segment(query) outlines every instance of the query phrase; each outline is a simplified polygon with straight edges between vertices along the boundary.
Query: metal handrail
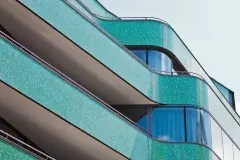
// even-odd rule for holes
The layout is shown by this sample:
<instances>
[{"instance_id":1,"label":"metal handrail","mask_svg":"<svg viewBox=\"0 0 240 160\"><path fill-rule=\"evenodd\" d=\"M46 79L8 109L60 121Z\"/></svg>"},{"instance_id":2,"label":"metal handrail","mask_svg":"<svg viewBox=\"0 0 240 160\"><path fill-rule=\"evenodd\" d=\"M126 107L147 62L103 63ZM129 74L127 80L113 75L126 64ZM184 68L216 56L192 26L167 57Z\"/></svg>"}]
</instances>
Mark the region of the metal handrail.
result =
<instances>
[{"instance_id":1,"label":"metal handrail","mask_svg":"<svg viewBox=\"0 0 240 160\"><path fill-rule=\"evenodd\" d=\"M1 31L0 32L0 37L4 39L10 43L11 44L15 46L24 53L37 62L46 68L54 73L62 79L73 86L87 95L93 99L100 103L107 109L116 115L120 118L127 120L128 123L143 133L147 135L151 135L151 134L147 132L140 126L130 119L114 108L92 93L82 86L73 80L57 69L50 64L45 61L32 52L16 41Z\"/></svg>"},{"instance_id":2,"label":"metal handrail","mask_svg":"<svg viewBox=\"0 0 240 160\"><path fill-rule=\"evenodd\" d=\"M95 99L95 98L99 100L96 101L100 101L98 102L102 103L108 107L112 110L117 113L117 117L119 113L121 119L122 118L127 119L127 122L131 122L135 129L136 128L135 126L139 127L137 129L139 130L140 127L141 130L141 127L136 124L136 123L132 121L124 115L115 109L110 106L94 95L92 94L84 88L81 85L80 88L79 88L78 84L76 85L74 81L72 83L72 81L69 77L64 77L65 75L60 72L61 74L59 75L58 73L59 71L54 68L54 70L52 70L52 66L48 64L50 66L46 66L44 63L43 67L44 66L55 73L59 76L65 80L70 83L74 86L78 88L85 91L82 91L91 97ZM179 74L191 76L191 74L193 74L197 76L195 77L203 78L202 76L197 74L197 73L183 71L177 72L168 72L162 71L164 72L159 71L162 72L159 74L164 73L172 73L172 75L176 74L180 75ZM148 132L140 130L142 132L148 133L147 134L148 135L152 135L150 134ZM132 56L136 56L132 53L127 49L129 53L133 54ZM39 61L35 59L38 56L34 55L37 56L32 59L34 59L39 62ZM28 50L22 46L22 47L19 48L24 48L24 50ZM135 58L140 61L142 61L137 57ZM153 68L149 67L150 68L152 69L150 70L154 70ZM210 147L204 146L208 148ZM43 63L41 62L40 62L41 64ZM69 81L68 81L69 79L71 80ZM63 0L66 1L68 0ZM200 145L202 144L197 144ZM145 63L144 65L146 65Z\"/></svg>"},{"instance_id":3,"label":"metal handrail","mask_svg":"<svg viewBox=\"0 0 240 160\"><path fill-rule=\"evenodd\" d=\"M220 160L219 156L214 152L212 148L203 144L192 142L172 142L160 140L153 138L151 133L150 133L146 131L140 126L130 119L114 108L96 96L80 85L52 66L40 58L32 52L10 37L1 31L0 32L0 37L4 39L13 45L26 54L31 58L36 61L40 64L45 67L49 70L53 72L61 78L67 82L87 95L103 105L103 107L104 107L121 119L126 120L127 123L145 135L149 138L156 141L163 143L168 143L175 144L173 143L180 144L184 144L186 143L198 145L205 147L211 150L215 156L219 158L219 160ZM16 145L20 148L24 150L26 150L20 146ZM53 160L55 160L51 157L50 157L47 159ZM30 153L34 155L36 154L32 153ZM28 146L30 145L25 144ZM26 144L23 142L22 142L22 143ZM31 145L30 148L32 148ZM1 134L0 137L1 139Z\"/></svg>"},{"instance_id":4,"label":"metal handrail","mask_svg":"<svg viewBox=\"0 0 240 160\"><path fill-rule=\"evenodd\" d=\"M224 104L223 100L224 99L225 101L230 107L235 114L240 120L240 116L231 106L231 105L223 94L214 83L213 83L208 74L201 65L195 57L191 52L190 50L183 41L177 33L170 24L163 20L158 18L152 17L115 17L117 18L111 17L105 17L98 15L94 13L85 5L80 1L82 0L76 0L79 4L85 7L91 14L97 18L109 20L152 20L164 23L165 24L172 29L179 39L183 44L192 56L196 61L200 67L205 73L212 83L216 88L217 92L218 90L220 94L217 94L214 89L210 86L208 81L206 81L204 77L196 73L193 74L195 75L199 75L196 77L203 77L200 79L203 79L209 87L221 102L227 110L239 125L240 125L240 124L233 114L231 112L229 109L229 107L226 107L225 102ZM108 33L101 28L97 26L95 22L87 17L88 16L83 15L84 17L96 25L96 27L102 31L104 33L111 39L116 43L123 49L132 56L133 53L130 51L118 41L114 38ZM78 12L82 12L80 10L74 6L67 0L62 0L64 1ZM143 65L148 67L149 69L155 73L160 74L162 73L160 71L156 72L153 70L150 67L140 60L140 61ZM223 99L222 99L219 97L220 95L224 98ZM140 59L136 56L135 58L138 60ZM97 1L100 5L102 4L98 2L98 0ZM111 13L111 12L106 9L107 11ZM194 72L190 72L188 73L192 73Z\"/></svg>"},{"instance_id":5,"label":"metal handrail","mask_svg":"<svg viewBox=\"0 0 240 160\"><path fill-rule=\"evenodd\" d=\"M45 61L40 58L32 52L16 41L1 31L0 32L0 37L1 37L6 40L13 45L22 51L30 57L48 69L53 72L61 78L83 92L90 97L94 99L100 103L107 109L108 109L118 117L119 117L126 120L126 122L136 129L141 132L145 135L151 139L162 143L183 144L187 143L191 144L198 145L205 147L212 151L215 156L220 159L218 155L213 151L213 149L206 145L200 143L190 142L172 142L160 140L156 139L152 137L151 133L150 133L146 131L140 126L130 119L114 108L105 102L100 99L96 96L80 85L55 68L49 64ZM163 72L168 74L170 73L174 75L174 74L190 76L191 75L188 74L192 72L181 71L177 72L167 72L163 71ZM195 73L191 73L199 76L201 76ZM236 146L237 148L239 147L237 146ZM202 107L197 107L200 108Z\"/></svg>"},{"instance_id":6,"label":"metal handrail","mask_svg":"<svg viewBox=\"0 0 240 160\"><path fill-rule=\"evenodd\" d=\"M55 160L55 159L44 153L29 145L16 138L11 135L7 133L2 130L0 130L0 138L8 142L9 142L16 147L17 147L31 154L36 157L46 160ZM37 153L35 153L30 150L33 150Z\"/></svg>"}]
</instances>

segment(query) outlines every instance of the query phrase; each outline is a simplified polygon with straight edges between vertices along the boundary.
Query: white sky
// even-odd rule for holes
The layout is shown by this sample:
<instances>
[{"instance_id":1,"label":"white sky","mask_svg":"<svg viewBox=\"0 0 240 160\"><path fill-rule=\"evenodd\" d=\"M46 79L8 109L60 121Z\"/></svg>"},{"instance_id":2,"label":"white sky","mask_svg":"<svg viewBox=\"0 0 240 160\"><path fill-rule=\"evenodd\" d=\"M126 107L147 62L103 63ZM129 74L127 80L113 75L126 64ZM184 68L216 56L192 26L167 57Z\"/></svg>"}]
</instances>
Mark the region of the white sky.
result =
<instances>
[{"instance_id":1,"label":"white sky","mask_svg":"<svg viewBox=\"0 0 240 160\"><path fill-rule=\"evenodd\" d=\"M236 107L240 115L240 70L240 53L239 49L240 45L240 0L165 0L98 0L105 6L118 16L129 17L158 17L170 23L202 65L207 72L214 78L235 92Z\"/></svg>"}]
</instances>

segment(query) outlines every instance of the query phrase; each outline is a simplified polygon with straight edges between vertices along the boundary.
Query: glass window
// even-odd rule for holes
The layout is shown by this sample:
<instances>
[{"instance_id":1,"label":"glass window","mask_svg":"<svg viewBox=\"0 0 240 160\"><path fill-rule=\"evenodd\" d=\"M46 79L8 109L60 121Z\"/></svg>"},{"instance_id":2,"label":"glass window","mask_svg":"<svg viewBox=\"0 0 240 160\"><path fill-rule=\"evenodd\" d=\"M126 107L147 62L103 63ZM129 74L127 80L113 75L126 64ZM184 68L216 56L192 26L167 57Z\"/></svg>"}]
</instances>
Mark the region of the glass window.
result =
<instances>
[{"instance_id":1,"label":"glass window","mask_svg":"<svg viewBox=\"0 0 240 160\"><path fill-rule=\"evenodd\" d=\"M234 102L234 94L233 93L229 91L229 102L234 109L235 109Z\"/></svg>"},{"instance_id":2,"label":"glass window","mask_svg":"<svg viewBox=\"0 0 240 160\"><path fill-rule=\"evenodd\" d=\"M147 54L146 56L147 51L145 50L131 50L136 56L140 58L143 62L147 64Z\"/></svg>"},{"instance_id":3,"label":"glass window","mask_svg":"<svg viewBox=\"0 0 240 160\"><path fill-rule=\"evenodd\" d=\"M234 160L240 160L240 151L234 144L233 146L234 156Z\"/></svg>"},{"instance_id":4,"label":"glass window","mask_svg":"<svg viewBox=\"0 0 240 160\"><path fill-rule=\"evenodd\" d=\"M160 140L172 142L183 142L185 141L184 130L184 108L182 107L176 108L178 107L160 107L152 109L152 134L153 138Z\"/></svg>"},{"instance_id":5,"label":"glass window","mask_svg":"<svg viewBox=\"0 0 240 160\"><path fill-rule=\"evenodd\" d=\"M191 142L203 144L208 146L211 147L211 134L210 121L210 117L207 112L204 111L196 108L186 108L186 119L187 137L187 142Z\"/></svg>"},{"instance_id":6,"label":"glass window","mask_svg":"<svg viewBox=\"0 0 240 160\"><path fill-rule=\"evenodd\" d=\"M204 144L210 147L210 148L212 147L212 143L211 128L211 117L206 111L200 110L200 118L202 133L202 144Z\"/></svg>"},{"instance_id":7,"label":"glass window","mask_svg":"<svg viewBox=\"0 0 240 160\"><path fill-rule=\"evenodd\" d=\"M116 109L124 115L130 119L134 122L138 124L141 127L147 132L150 132L149 127L150 129L149 123L149 119L148 108L146 107L131 107L124 106L120 107L115 107L115 109Z\"/></svg>"},{"instance_id":8,"label":"glass window","mask_svg":"<svg viewBox=\"0 0 240 160\"><path fill-rule=\"evenodd\" d=\"M211 117L211 125L212 141L212 148L215 153L222 159L223 159L223 149L222 142L223 144L222 139L222 133L221 129L215 121L215 119L214 121Z\"/></svg>"},{"instance_id":9,"label":"glass window","mask_svg":"<svg viewBox=\"0 0 240 160\"><path fill-rule=\"evenodd\" d=\"M224 157L224 160L233 160L233 146L232 142L226 134L222 131L223 143L224 155L223 153Z\"/></svg>"},{"instance_id":10,"label":"glass window","mask_svg":"<svg viewBox=\"0 0 240 160\"><path fill-rule=\"evenodd\" d=\"M195 108L186 108L186 119L187 137L187 142L191 142L203 144L208 145L210 148L211 146L211 137L210 120L209 115L205 112L199 109Z\"/></svg>"},{"instance_id":11,"label":"glass window","mask_svg":"<svg viewBox=\"0 0 240 160\"><path fill-rule=\"evenodd\" d=\"M168 56L161 52L153 50L148 50L148 65L154 69L158 71L160 71L171 72L172 70L172 61ZM169 74L171 73L167 73L165 74Z\"/></svg>"}]
</instances>

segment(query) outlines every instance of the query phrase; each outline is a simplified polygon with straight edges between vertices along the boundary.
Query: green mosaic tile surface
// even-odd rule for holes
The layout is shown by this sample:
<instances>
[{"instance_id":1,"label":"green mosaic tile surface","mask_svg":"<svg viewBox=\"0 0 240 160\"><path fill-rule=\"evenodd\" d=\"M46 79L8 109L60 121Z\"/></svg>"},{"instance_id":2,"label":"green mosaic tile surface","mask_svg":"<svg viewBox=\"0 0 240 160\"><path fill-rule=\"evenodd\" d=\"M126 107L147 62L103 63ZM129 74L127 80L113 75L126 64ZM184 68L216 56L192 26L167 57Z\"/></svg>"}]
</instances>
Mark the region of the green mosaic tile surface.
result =
<instances>
[{"instance_id":1,"label":"green mosaic tile surface","mask_svg":"<svg viewBox=\"0 0 240 160\"><path fill-rule=\"evenodd\" d=\"M10 144L5 141L4 142L1 138L0 140L0 160L34 160L38 159L34 157L23 151L18 148L17 148Z\"/></svg>"},{"instance_id":2,"label":"green mosaic tile surface","mask_svg":"<svg viewBox=\"0 0 240 160\"><path fill-rule=\"evenodd\" d=\"M240 127L210 88L202 80L193 77L171 76L173 77L156 74L150 71L122 49L99 30L71 8L63 1L55 0L44 1L38 0L21 0L21 2L64 34L104 64L114 72L127 81L144 94L151 99L157 102L165 104L189 104L203 107L208 110L227 132L234 140L240 146ZM125 44L134 42L137 44L144 44L161 45L170 50L171 48L174 54L177 51L176 55L180 61L192 71L203 74L204 78L208 78L197 64L186 50L179 39L169 27L162 23L150 20L148 21L107 21L99 19L95 21L115 37L118 37L121 43ZM231 108L230 111L235 117L237 121L240 121L235 112ZM73 5L81 10L81 7L74 3ZM145 43L148 39L149 43Z\"/></svg>"},{"instance_id":3,"label":"green mosaic tile surface","mask_svg":"<svg viewBox=\"0 0 240 160\"><path fill-rule=\"evenodd\" d=\"M188 144L177 144L161 143L151 139L114 114L97 102L63 80L33 60L16 48L4 40L0 38L0 79L31 98L70 122L93 136L109 146L115 149L127 157L133 160L170 160L175 159L178 157L182 157L186 160L205 159L214 160L218 158L208 149L200 145Z\"/></svg>"}]
</instances>

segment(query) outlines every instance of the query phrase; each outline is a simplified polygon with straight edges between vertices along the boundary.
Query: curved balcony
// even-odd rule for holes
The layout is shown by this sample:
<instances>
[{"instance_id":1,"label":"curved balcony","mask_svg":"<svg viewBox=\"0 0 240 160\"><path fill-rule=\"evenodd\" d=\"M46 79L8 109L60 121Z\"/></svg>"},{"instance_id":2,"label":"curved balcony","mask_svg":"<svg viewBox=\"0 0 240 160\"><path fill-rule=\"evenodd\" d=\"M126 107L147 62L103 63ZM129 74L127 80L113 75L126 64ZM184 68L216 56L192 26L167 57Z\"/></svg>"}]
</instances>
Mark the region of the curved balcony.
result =
<instances>
[{"instance_id":1,"label":"curved balcony","mask_svg":"<svg viewBox=\"0 0 240 160\"><path fill-rule=\"evenodd\" d=\"M152 48L169 53L173 56L176 56L179 61L183 64L186 70L191 73L191 72L201 76L210 86L222 102L237 121L240 122L238 114L233 110L226 97L219 89L216 85L211 79L207 73L191 52L182 40L178 35L176 31L164 20L152 17L118 17L109 11L98 2L98 0L89 1L79 0L67 0L76 7L80 7L73 1L77 1L81 6L86 8L81 10L85 13L90 13L94 18L91 19L104 29L112 36L118 40L121 44L129 46L146 46L151 49ZM111 15L108 17L104 15Z\"/></svg>"},{"instance_id":2,"label":"curved balcony","mask_svg":"<svg viewBox=\"0 0 240 160\"><path fill-rule=\"evenodd\" d=\"M68 1L47 1L49 2L23 0L20 2L30 9L39 16L53 26L79 46L80 46L92 56L106 66L110 70L118 75L147 97L153 101L149 102L155 105L158 103L169 104L189 104L203 107L213 114L214 116L233 139L235 143L240 144L240 140L239 136L240 130L238 117L234 116L235 112L231 115L232 111L225 106L216 94L210 85L203 80L192 76L171 76L161 75L154 72L134 55L108 35L105 31L98 27L95 22L92 21L81 13L81 12ZM56 8L52 9L53 4L58 4ZM160 22L152 21L156 24L160 25ZM114 105L118 103L110 103ZM225 120L221 118L225 116Z\"/></svg>"},{"instance_id":3,"label":"curved balcony","mask_svg":"<svg viewBox=\"0 0 240 160\"><path fill-rule=\"evenodd\" d=\"M52 67L22 46L8 37L1 36L0 43L1 47L0 61L1 59L0 68L1 90L6 94L1 94L0 99L1 106L7 105L1 108L1 115L13 124L20 130L22 126L16 124L25 121L28 125L25 126L23 131L27 134L26 128L29 124L32 127L31 134L38 133L37 126L41 126L40 128L46 132L43 140L40 136L36 137L41 140L34 139L38 146L46 138L51 148L51 141L48 137L52 130L57 130L53 136L61 139L54 139L58 149L62 146L58 144L64 144L63 147L69 147L69 144L73 141L75 145L85 146L81 148L88 148L88 146L82 142L76 141L83 134L71 135L76 132L72 128L80 129L114 150L105 150L102 154L98 147L102 149L105 147L94 144L91 149L91 156L94 156L93 152L98 154L96 159L128 159L137 160L178 159L191 160L196 159L219 160L218 156L209 148L203 145L187 143L167 143L156 141L143 132L120 114L115 113L113 108L102 101L93 95L60 72L56 70ZM67 126L57 120L49 119L47 112L54 113L50 115L61 117L61 121L66 121L68 125L73 125L74 127ZM11 104L20 107L16 111L14 117L18 117L15 121L12 116L14 109ZM29 101L22 104L21 98L34 101L39 106L35 106ZM73 155L68 152L72 150L65 150L64 154L66 159ZM112 157L103 157L111 155L105 155L111 151ZM62 139L68 139L67 143L62 143ZM45 114L42 114L41 108L45 109ZM21 94L19 98L14 95L17 93ZM28 114L35 109L37 114L32 113ZM116 151L121 154L114 154L112 151ZM22 119L19 117L23 113ZM24 117L31 118L26 120ZM83 152L77 152L78 155ZM94 146L99 150L95 150ZM23 93L26 96L22 97ZM53 147L49 152L54 149ZM33 122L36 124L31 124Z\"/></svg>"}]
</instances>

